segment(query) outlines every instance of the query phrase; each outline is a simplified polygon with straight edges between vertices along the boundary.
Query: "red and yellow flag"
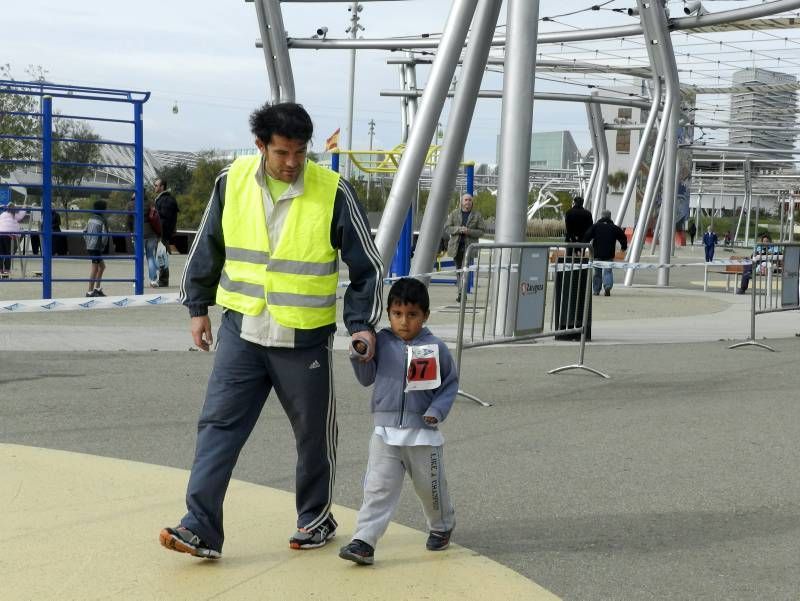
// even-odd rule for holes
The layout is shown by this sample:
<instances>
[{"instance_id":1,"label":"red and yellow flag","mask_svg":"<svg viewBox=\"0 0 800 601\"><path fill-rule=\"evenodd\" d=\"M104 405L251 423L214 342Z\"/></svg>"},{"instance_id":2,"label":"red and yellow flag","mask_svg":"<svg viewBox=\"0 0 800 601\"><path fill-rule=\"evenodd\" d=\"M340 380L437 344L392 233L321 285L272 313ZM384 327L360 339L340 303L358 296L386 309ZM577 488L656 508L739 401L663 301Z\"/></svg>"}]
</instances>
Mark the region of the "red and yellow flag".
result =
<instances>
[{"instance_id":1,"label":"red and yellow flag","mask_svg":"<svg viewBox=\"0 0 800 601\"><path fill-rule=\"evenodd\" d=\"M326 140L324 151L329 151L338 148L339 140L340 128L337 128Z\"/></svg>"}]
</instances>

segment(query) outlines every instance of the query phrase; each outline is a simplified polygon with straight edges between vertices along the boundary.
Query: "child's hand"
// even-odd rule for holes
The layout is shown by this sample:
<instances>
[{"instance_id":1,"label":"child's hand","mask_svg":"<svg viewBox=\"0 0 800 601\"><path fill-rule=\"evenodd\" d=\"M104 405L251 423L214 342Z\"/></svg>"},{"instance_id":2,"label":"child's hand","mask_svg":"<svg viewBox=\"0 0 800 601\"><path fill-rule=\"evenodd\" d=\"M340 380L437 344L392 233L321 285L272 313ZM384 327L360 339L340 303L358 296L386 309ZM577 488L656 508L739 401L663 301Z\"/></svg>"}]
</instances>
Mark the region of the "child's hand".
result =
<instances>
[{"instance_id":1,"label":"child's hand","mask_svg":"<svg viewBox=\"0 0 800 601\"><path fill-rule=\"evenodd\" d=\"M426 424L431 425L436 425L438 422L437 418L432 416L424 416L423 418Z\"/></svg>"}]
</instances>

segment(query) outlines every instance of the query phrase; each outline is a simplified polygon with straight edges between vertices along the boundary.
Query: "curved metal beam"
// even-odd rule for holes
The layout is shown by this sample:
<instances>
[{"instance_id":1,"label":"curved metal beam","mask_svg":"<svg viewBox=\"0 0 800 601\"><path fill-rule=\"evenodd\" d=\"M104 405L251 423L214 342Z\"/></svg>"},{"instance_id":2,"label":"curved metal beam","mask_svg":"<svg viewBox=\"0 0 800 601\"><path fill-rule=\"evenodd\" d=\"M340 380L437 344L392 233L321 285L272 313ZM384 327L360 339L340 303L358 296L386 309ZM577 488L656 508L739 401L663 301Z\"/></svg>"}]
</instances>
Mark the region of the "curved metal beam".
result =
<instances>
[{"instance_id":1,"label":"curved metal beam","mask_svg":"<svg viewBox=\"0 0 800 601\"><path fill-rule=\"evenodd\" d=\"M546 101L575 102L594 104L603 104L630 107L636 107L648 110L652 107L651 103L643 100L610 97L595 95L588 95L534 92L534 100ZM407 97L422 96L424 90L411 91L397 90L382 90L379 95L389 97ZM482 90L478 92L478 97L483 98L502 98L502 91L496 90ZM448 92L448 96L453 96L453 92Z\"/></svg>"},{"instance_id":2,"label":"curved metal beam","mask_svg":"<svg viewBox=\"0 0 800 601\"><path fill-rule=\"evenodd\" d=\"M694 17L674 18L667 23L670 31L690 30L696 28L717 25L769 16L782 12L800 9L800 0L775 0L767 3ZM385 49L390 50L420 48L437 48L439 42L439 38L421 38L400 40L396 39L374 39L370 40L289 38L287 42L290 48L325 49ZM636 24L603 28L541 33L537 39L537 44L545 44L606 39L637 36L643 33L641 24ZM504 46L506 42L505 36L500 36L493 39L492 46Z\"/></svg>"},{"instance_id":3,"label":"curved metal beam","mask_svg":"<svg viewBox=\"0 0 800 601\"><path fill-rule=\"evenodd\" d=\"M647 149L649 140L658 115L658 108L660 103L662 87L660 77L654 77L653 82L652 95L653 101L644 129L640 134L639 141L635 157L630 169L615 221L617 225L621 224L633 193L638 176L639 170Z\"/></svg>"},{"instance_id":4,"label":"curved metal beam","mask_svg":"<svg viewBox=\"0 0 800 601\"><path fill-rule=\"evenodd\" d=\"M262 47L265 60L272 101L274 103L280 102L280 90L278 82L278 76L274 61L274 54L271 46L269 32L265 7L261 0L255 0L256 15L259 28L262 38L262 40L266 40L266 44L262 44Z\"/></svg>"},{"instance_id":5,"label":"curved metal beam","mask_svg":"<svg viewBox=\"0 0 800 601\"><path fill-rule=\"evenodd\" d=\"M286 41L286 33L279 0L262 0L266 18L266 25L275 62L280 90L280 102L295 102L295 87L290 58Z\"/></svg>"}]
</instances>

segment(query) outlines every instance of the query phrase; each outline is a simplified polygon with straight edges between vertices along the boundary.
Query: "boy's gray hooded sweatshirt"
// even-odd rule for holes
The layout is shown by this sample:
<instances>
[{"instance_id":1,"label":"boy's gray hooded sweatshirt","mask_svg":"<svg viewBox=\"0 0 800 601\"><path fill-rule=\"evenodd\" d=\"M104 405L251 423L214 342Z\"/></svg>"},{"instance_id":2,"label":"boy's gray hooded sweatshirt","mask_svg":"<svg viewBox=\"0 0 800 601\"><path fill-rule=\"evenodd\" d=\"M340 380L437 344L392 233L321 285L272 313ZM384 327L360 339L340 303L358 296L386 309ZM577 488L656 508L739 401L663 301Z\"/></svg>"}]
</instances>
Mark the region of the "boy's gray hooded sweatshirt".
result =
<instances>
[{"instance_id":1,"label":"boy's gray hooded sweatshirt","mask_svg":"<svg viewBox=\"0 0 800 601\"><path fill-rule=\"evenodd\" d=\"M444 421L450 411L458 390L458 377L454 362L446 345L426 328L422 329L419 335L408 343L399 337L388 327L377 333L374 359L366 363L359 361L357 357L350 357L358 381L365 386L375 384L371 401L371 408L375 425L400 428L437 428L424 422L423 416L433 416L440 422ZM436 389L405 392L406 380L406 361L407 347L437 343L439 350L441 385Z\"/></svg>"}]
</instances>

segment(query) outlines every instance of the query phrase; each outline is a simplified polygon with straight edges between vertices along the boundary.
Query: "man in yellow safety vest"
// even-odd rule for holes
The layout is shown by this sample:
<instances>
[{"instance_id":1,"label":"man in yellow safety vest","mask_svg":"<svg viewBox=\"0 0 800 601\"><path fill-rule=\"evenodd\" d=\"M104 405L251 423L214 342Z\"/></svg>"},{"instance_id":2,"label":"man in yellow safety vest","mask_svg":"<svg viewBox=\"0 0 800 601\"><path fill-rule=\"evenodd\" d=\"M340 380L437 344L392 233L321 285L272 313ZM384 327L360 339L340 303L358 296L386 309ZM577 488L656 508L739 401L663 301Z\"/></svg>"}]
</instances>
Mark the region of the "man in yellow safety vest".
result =
<instances>
[{"instance_id":1,"label":"man in yellow safety vest","mask_svg":"<svg viewBox=\"0 0 800 601\"><path fill-rule=\"evenodd\" d=\"M337 174L310 161L306 156L313 131L312 121L301 104L283 103L261 107L249 117L258 155L238 158L219 175L189 255L181 284L181 302L189 308L194 345L207 352L214 342L207 308L216 303L223 307L215 360L198 426L196 452L186 495L187 513L176 527L164 528L159 535L162 546L203 558L220 558L223 543L222 504L234 466L270 392L274 388L292 427L297 447L296 493L297 529L289 540L291 549L319 548L334 536L337 525L331 512L336 460L337 430L331 356L336 319L339 254L348 267L350 282L344 295L343 320L352 338L366 341L369 351L363 360L370 360L374 347L374 330L382 311L382 266L365 214L351 185Z\"/></svg>"}]
</instances>

